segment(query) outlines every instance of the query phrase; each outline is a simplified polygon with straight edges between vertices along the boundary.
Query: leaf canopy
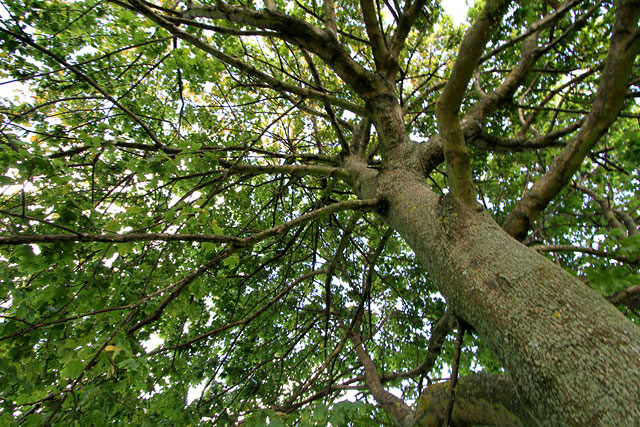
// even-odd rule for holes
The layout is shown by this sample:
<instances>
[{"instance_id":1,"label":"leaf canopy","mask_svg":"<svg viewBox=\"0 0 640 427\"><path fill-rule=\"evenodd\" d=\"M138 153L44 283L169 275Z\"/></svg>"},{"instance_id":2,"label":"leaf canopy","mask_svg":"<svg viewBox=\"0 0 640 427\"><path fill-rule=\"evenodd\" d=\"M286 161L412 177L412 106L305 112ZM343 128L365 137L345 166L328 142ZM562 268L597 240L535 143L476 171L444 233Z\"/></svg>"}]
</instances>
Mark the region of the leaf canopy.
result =
<instances>
[{"instance_id":1,"label":"leaf canopy","mask_svg":"<svg viewBox=\"0 0 640 427\"><path fill-rule=\"evenodd\" d=\"M340 69L303 35L312 28L324 31L327 11L315 1L275 2L279 14L268 15L260 2L203 3L201 13L182 2L39 0L2 0L0 76L7 91L0 104L0 227L4 240L0 246L0 406L1 423L41 424L224 425L245 421L247 425L384 425L392 423L371 397L349 333L358 328L386 387L414 402L428 382L448 377L455 347L448 340L428 371L410 374L425 358L436 323L445 316L446 303L409 247L376 213L378 200L358 200L343 161L351 142L358 139L370 169L384 168L378 135L363 114L369 104L358 90L358 77ZM539 55L514 95L486 114L482 128L467 134L472 172L480 201L500 224L506 220L525 190L545 174L589 111L609 48L614 9L609 1L581 1L538 32ZM525 243L538 248L606 297L637 284L640 241L637 233L640 150L635 77L620 116L568 185L535 222ZM423 2L397 58L395 88L411 139L424 143L437 136L436 103L451 72L467 24L455 25L438 2ZM543 16L554 12L547 0L513 4L492 36L460 108L463 115L500 86L521 61L523 38ZM335 8L336 38L358 69L377 70L371 39L358 2L346 1ZM461 374L502 371L501 365L479 336L466 335L460 365ZM382 36L389 47L408 7L385 1L376 7ZM449 177L443 163L428 174L433 190L446 195ZM619 306L637 323L638 307ZM469 10L469 23L481 13L482 1ZM148 18L154 12L166 25Z\"/></svg>"}]
</instances>

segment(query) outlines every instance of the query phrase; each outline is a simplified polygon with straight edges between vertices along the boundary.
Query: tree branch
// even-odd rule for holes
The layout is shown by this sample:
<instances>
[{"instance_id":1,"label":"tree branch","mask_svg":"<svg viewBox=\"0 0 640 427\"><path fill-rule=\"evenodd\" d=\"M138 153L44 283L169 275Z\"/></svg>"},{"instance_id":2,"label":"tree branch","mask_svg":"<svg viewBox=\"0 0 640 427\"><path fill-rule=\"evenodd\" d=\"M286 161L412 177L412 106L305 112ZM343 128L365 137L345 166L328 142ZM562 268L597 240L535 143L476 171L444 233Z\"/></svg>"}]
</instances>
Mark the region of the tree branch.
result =
<instances>
[{"instance_id":1,"label":"tree branch","mask_svg":"<svg viewBox=\"0 0 640 427\"><path fill-rule=\"evenodd\" d=\"M149 356L168 351L184 348L189 346L205 338L219 334L219 333L231 328L248 324L291 291L294 287L305 280L320 274L327 274L327 269L319 269L303 275L284 288L276 295L267 302L261 306L250 315L246 316L240 320L234 321L213 329L189 339L181 343L157 349L147 354Z\"/></svg>"},{"instance_id":2,"label":"tree branch","mask_svg":"<svg viewBox=\"0 0 640 427\"><path fill-rule=\"evenodd\" d=\"M528 139L522 136L511 138L504 138L493 135L480 128L465 127L463 130L467 144L471 145L479 149L495 152L516 152L533 151L542 148L559 145L563 143L560 138L578 130L582 124L582 120L575 123L555 132L554 132Z\"/></svg>"},{"instance_id":3,"label":"tree branch","mask_svg":"<svg viewBox=\"0 0 640 427\"><path fill-rule=\"evenodd\" d=\"M228 166L228 169L224 169L216 171L218 173L237 173L249 175L257 175L274 173L283 174L289 174L295 176L306 176L329 177L334 177L349 182L351 178L349 171L343 168L327 166L303 165L256 165L234 164L221 160L220 163L224 166Z\"/></svg>"},{"instance_id":4,"label":"tree branch","mask_svg":"<svg viewBox=\"0 0 640 427\"><path fill-rule=\"evenodd\" d=\"M493 50L482 56L481 62L483 62L499 53L509 47L517 43L535 33L537 33L546 28L554 24L575 6L583 2L585 0L569 0L564 3L552 13L545 16L541 19L535 22L528 27L527 31L503 44Z\"/></svg>"},{"instance_id":5,"label":"tree branch","mask_svg":"<svg viewBox=\"0 0 640 427\"><path fill-rule=\"evenodd\" d=\"M638 259L632 259L618 255L617 254L587 247L583 247L571 245L538 245L531 247L538 252L578 252L585 253L599 257L616 260L622 262L630 264L637 264L640 260Z\"/></svg>"},{"instance_id":6,"label":"tree branch","mask_svg":"<svg viewBox=\"0 0 640 427\"><path fill-rule=\"evenodd\" d=\"M328 267L324 285L325 310L325 324L324 347L327 348L331 308L331 283L337 267L344 257L344 252L351 236L358 222L362 216L362 212L356 212L350 217L346 227L344 229L336 249Z\"/></svg>"},{"instance_id":7,"label":"tree branch","mask_svg":"<svg viewBox=\"0 0 640 427\"><path fill-rule=\"evenodd\" d=\"M197 4L190 4L185 14L188 17L199 17L213 19L222 19L237 23L275 31L279 34L282 39L289 41L313 53L322 59L347 83L358 93L362 95L372 90L373 74L355 61L331 33L317 28L305 21L275 10L266 9L261 11L257 11L249 8L232 6L220 1L214 6ZM138 9L139 0L130 0Z\"/></svg>"},{"instance_id":8,"label":"tree branch","mask_svg":"<svg viewBox=\"0 0 640 427\"><path fill-rule=\"evenodd\" d=\"M380 202L376 199L366 199L364 200L349 200L335 203L309 212L287 222L244 238L235 236L219 235L178 234L158 233L108 234L94 234L77 232L77 234L23 235L0 236L0 245L13 245L68 242L96 242L119 243L142 241L184 241L222 243L230 244L236 247L244 247L252 245L270 237L287 232L291 229L305 224L309 221L343 210L375 209Z\"/></svg>"},{"instance_id":9,"label":"tree branch","mask_svg":"<svg viewBox=\"0 0 640 427\"><path fill-rule=\"evenodd\" d=\"M458 115L465 91L472 76L479 62L483 50L486 44L505 11L509 1L505 0L488 0L480 16L465 35L460 48L450 76L438 102L436 112L439 132L441 136L445 159L447 166L452 196L469 206L475 204L475 191L468 153Z\"/></svg>"},{"instance_id":10,"label":"tree branch","mask_svg":"<svg viewBox=\"0 0 640 427\"><path fill-rule=\"evenodd\" d=\"M380 24L378 21L376 10L372 0L360 0L360 6L365 26L371 45L373 55L376 66L377 72L385 73L389 65L390 55L380 29Z\"/></svg>"},{"instance_id":11,"label":"tree branch","mask_svg":"<svg viewBox=\"0 0 640 427\"><path fill-rule=\"evenodd\" d=\"M384 389L381 382L379 374L375 365L371 359L362 342L362 339L358 332L359 327L357 324L355 329L351 336L358 359L365 370L365 382L368 389L380 406L395 419L398 424L402 426L406 426L413 425L413 412L407 404L399 398Z\"/></svg>"},{"instance_id":12,"label":"tree branch","mask_svg":"<svg viewBox=\"0 0 640 427\"><path fill-rule=\"evenodd\" d=\"M457 322L457 330L456 338L451 378L449 382L449 391L448 389L449 397L445 412L445 416L443 426L448 427L451 425L451 419L454 407L455 399L455 390L458 379L458 372L461 353L461 349L465 331L462 323L459 319Z\"/></svg>"},{"instance_id":13,"label":"tree branch","mask_svg":"<svg viewBox=\"0 0 640 427\"><path fill-rule=\"evenodd\" d=\"M615 305L621 304L631 309L640 310L640 285L636 285L629 288L617 292L613 295L607 298L609 301Z\"/></svg>"},{"instance_id":14,"label":"tree branch","mask_svg":"<svg viewBox=\"0 0 640 427\"><path fill-rule=\"evenodd\" d=\"M358 105L322 92L289 84L271 76L259 70L246 62L225 53L195 36L181 29L169 19L159 15L138 0L129 0L137 11L168 31L196 47L212 55L221 61L239 70L249 76L257 79L275 90L292 93L303 97L313 98L339 106L362 116L366 116L368 112L365 108ZM259 12L248 10L255 14L265 13L281 15L294 21L289 24L303 25L306 30L320 32L305 22L274 11L267 10ZM218 12L211 15L218 17L225 16ZM202 6L202 14L206 15L205 11L206 7ZM364 82L357 81L362 86ZM283 22L282 26L286 26Z\"/></svg>"},{"instance_id":15,"label":"tree branch","mask_svg":"<svg viewBox=\"0 0 640 427\"><path fill-rule=\"evenodd\" d=\"M135 113L112 96L92 79L84 73L76 66L69 63L63 58L59 56L37 43L27 36L16 33L5 28L0 27L0 31L23 42L45 54L73 73L100 93L113 104L134 120L140 126L156 145L158 148L167 153L176 153L175 149L167 146L163 144L153 130Z\"/></svg>"},{"instance_id":16,"label":"tree branch","mask_svg":"<svg viewBox=\"0 0 640 427\"><path fill-rule=\"evenodd\" d=\"M149 324L159 319L163 312L170 302L179 296L183 289L215 265L227 258L237 251L237 248L232 246L225 249L219 253L208 262L200 267L195 271L189 274L174 284L169 294L155 308L152 312L139 321L134 325L127 329L126 333L130 335L144 326Z\"/></svg>"},{"instance_id":17,"label":"tree branch","mask_svg":"<svg viewBox=\"0 0 640 427\"><path fill-rule=\"evenodd\" d=\"M598 204L607 222L612 229L616 229L621 231L627 234L627 229L617 218L614 211L610 205L609 201L600 196L593 191L585 187L584 185L576 183L576 184L571 185L576 189L585 194L586 194Z\"/></svg>"},{"instance_id":18,"label":"tree branch","mask_svg":"<svg viewBox=\"0 0 640 427\"><path fill-rule=\"evenodd\" d=\"M325 0L324 3L325 18L325 22L326 30L334 36L332 37L337 37L337 29L335 11L335 0Z\"/></svg>"},{"instance_id":19,"label":"tree branch","mask_svg":"<svg viewBox=\"0 0 640 427\"><path fill-rule=\"evenodd\" d=\"M336 115L330 103L324 102L323 104L328 117L332 126L335 131L344 154L348 154L349 150L349 145L348 145L341 129ZM308 65L312 75L316 84L319 88L323 88L321 79L313 60L309 54L304 50L301 51Z\"/></svg>"},{"instance_id":20,"label":"tree branch","mask_svg":"<svg viewBox=\"0 0 640 427\"><path fill-rule=\"evenodd\" d=\"M546 174L542 177L526 192L503 224L503 229L517 240L524 240L533 222L553 199L569 182L586 157L617 117L623 105L635 58L640 50L640 43L635 36L638 27L637 23L640 12L640 5L631 1L619 1L617 5L613 33L610 40L610 48L595 99L591 110L577 134L563 151Z\"/></svg>"},{"instance_id":21,"label":"tree branch","mask_svg":"<svg viewBox=\"0 0 640 427\"><path fill-rule=\"evenodd\" d=\"M400 16L398 25L392 39L389 51L390 60L395 64L405 43L407 37L416 20L421 13L426 1L424 0L414 0L411 4Z\"/></svg>"}]
</instances>

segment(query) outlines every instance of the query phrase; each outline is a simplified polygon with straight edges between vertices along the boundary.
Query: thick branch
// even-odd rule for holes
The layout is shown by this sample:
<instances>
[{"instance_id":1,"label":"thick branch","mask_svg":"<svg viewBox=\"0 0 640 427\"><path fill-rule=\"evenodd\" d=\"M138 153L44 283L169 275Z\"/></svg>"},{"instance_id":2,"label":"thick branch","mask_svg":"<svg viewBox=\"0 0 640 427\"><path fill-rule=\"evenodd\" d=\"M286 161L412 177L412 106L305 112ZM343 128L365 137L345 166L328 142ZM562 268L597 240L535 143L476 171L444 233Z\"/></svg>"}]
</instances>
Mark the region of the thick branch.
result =
<instances>
[{"instance_id":1,"label":"thick branch","mask_svg":"<svg viewBox=\"0 0 640 427\"><path fill-rule=\"evenodd\" d=\"M181 29L175 24L168 19L155 13L141 2L137 0L129 0L135 9L148 18L171 33L198 48L212 55L219 60L268 85L275 90L292 93L300 96L312 98L331 103L363 116L367 115L366 109L350 102L327 94L322 92L306 88L302 88L282 81L267 74L261 71L249 64L235 57L225 53L195 36ZM267 10L261 13L275 14L287 17L279 12ZM303 21L288 17L293 20L298 24L302 23L307 27L311 27ZM321 34L326 34L312 27L311 28ZM366 73L365 69L361 74ZM261 12L251 11L255 13Z\"/></svg>"},{"instance_id":2,"label":"thick branch","mask_svg":"<svg viewBox=\"0 0 640 427\"><path fill-rule=\"evenodd\" d=\"M609 52L592 108L580 130L553 164L549 171L528 190L505 221L503 228L516 239L523 240L526 236L532 223L553 199L570 181L584 159L617 117L623 105L634 60L640 49L640 45L636 36L638 16L640 15L640 6L637 2L621 1L617 5L616 14Z\"/></svg>"},{"instance_id":3,"label":"thick branch","mask_svg":"<svg viewBox=\"0 0 640 427\"><path fill-rule=\"evenodd\" d=\"M480 149L495 152L516 152L533 151L542 148L564 144L560 138L577 130L581 125L583 121L579 121L558 131L528 139L522 136L511 138L504 138L490 134L481 128L474 128L470 126L464 129L465 139L468 144Z\"/></svg>"},{"instance_id":4,"label":"thick branch","mask_svg":"<svg viewBox=\"0 0 640 427\"><path fill-rule=\"evenodd\" d=\"M508 75L499 87L485 96L472 107L464 117L462 124L464 130L473 125L481 126L483 120L487 118L491 113L511 99L516 91L520 86L540 56L540 51L538 48L538 33L534 32L522 41L520 60L516 66Z\"/></svg>"},{"instance_id":5,"label":"thick branch","mask_svg":"<svg viewBox=\"0 0 640 427\"><path fill-rule=\"evenodd\" d=\"M625 226L627 228L629 236L636 236L640 234L640 230L636 221L632 216L625 212L618 210L614 210L614 213Z\"/></svg>"},{"instance_id":6,"label":"thick branch","mask_svg":"<svg viewBox=\"0 0 640 427\"><path fill-rule=\"evenodd\" d=\"M402 400L384 389L381 382L379 374L375 365L363 345L361 336L356 331L352 335L352 339L355 349L358 358L365 371L365 382L368 389L380 406L384 409L402 426L407 426L412 425L413 415L411 408Z\"/></svg>"},{"instance_id":7,"label":"thick branch","mask_svg":"<svg viewBox=\"0 0 640 427\"><path fill-rule=\"evenodd\" d=\"M285 40L289 41L315 54L321 58L347 83L357 92L362 95L371 91L373 74L353 60L331 32L323 31L303 20L286 14L279 11L267 9L259 11L248 8L231 6L222 2L217 2L216 6L193 4L189 5L186 13L187 17L199 17L213 19L222 19L237 23L275 31ZM139 0L131 0L131 3L138 7Z\"/></svg>"},{"instance_id":8,"label":"thick branch","mask_svg":"<svg viewBox=\"0 0 640 427\"><path fill-rule=\"evenodd\" d=\"M607 299L614 304L621 304L631 309L640 310L640 285L636 285L621 291L616 292L616 293Z\"/></svg>"},{"instance_id":9,"label":"thick branch","mask_svg":"<svg viewBox=\"0 0 640 427\"><path fill-rule=\"evenodd\" d=\"M376 67L378 71L384 73L388 67L390 56L380 28L374 3L372 0L361 0L360 3L361 10L367 33L368 34Z\"/></svg>"},{"instance_id":10,"label":"thick branch","mask_svg":"<svg viewBox=\"0 0 640 427\"><path fill-rule=\"evenodd\" d=\"M573 187L582 192L586 194L598 204L607 222L612 229L617 229L625 233L628 231L623 225L617 218L614 211L611 206L609 201L601 197L593 191L580 184L574 184Z\"/></svg>"},{"instance_id":11,"label":"thick branch","mask_svg":"<svg viewBox=\"0 0 640 427\"><path fill-rule=\"evenodd\" d=\"M366 151L368 147L370 139L371 131L371 122L368 118L363 118L355 129L352 134L352 139L350 144L349 151L354 154L363 158L366 156Z\"/></svg>"},{"instance_id":12,"label":"thick branch","mask_svg":"<svg viewBox=\"0 0 640 427\"><path fill-rule=\"evenodd\" d=\"M337 37L337 29L335 11L335 4L334 0L325 0L324 2L325 18L325 22L326 30L331 33L335 37Z\"/></svg>"},{"instance_id":13,"label":"thick branch","mask_svg":"<svg viewBox=\"0 0 640 427\"><path fill-rule=\"evenodd\" d=\"M468 84L478 64L485 46L506 8L508 1L504 0L488 0L481 15L465 35L450 77L437 104L436 111L439 132L441 136L449 178L452 196L470 206L475 203L475 192L469 160L469 155L467 151L458 113Z\"/></svg>"},{"instance_id":14,"label":"thick branch","mask_svg":"<svg viewBox=\"0 0 640 427\"><path fill-rule=\"evenodd\" d=\"M420 14L426 2L425 0L415 0L401 15L389 49L390 59L395 62L404 46L407 37L413 25Z\"/></svg>"}]
</instances>

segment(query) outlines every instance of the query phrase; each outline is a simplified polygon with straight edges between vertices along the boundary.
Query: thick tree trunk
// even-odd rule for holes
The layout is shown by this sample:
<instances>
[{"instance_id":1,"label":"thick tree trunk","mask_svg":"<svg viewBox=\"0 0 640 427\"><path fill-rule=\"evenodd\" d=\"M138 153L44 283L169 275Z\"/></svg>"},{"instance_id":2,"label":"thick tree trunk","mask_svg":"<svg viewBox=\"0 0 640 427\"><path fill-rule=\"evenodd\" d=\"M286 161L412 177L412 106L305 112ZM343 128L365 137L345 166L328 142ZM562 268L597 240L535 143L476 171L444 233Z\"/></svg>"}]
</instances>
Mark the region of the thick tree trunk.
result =
<instances>
[{"instance_id":1,"label":"thick tree trunk","mask_svg":"<svg viewBox=\"0 0 640 427\"><path fill-rule=\"evenodd\" d=\"M387 168L376 178L378 194L387 201L386 220L409 244L455 313L476 328L501 361L513 381L524 404L543 425L607 426L618 425L637 425L640 420L640 339L640 329L629 321L611 304L569 273L507 235L486 212L462 207L448 197L441 198L432 192L420 175L404 168Z\"/></svg>"}]
</instances>

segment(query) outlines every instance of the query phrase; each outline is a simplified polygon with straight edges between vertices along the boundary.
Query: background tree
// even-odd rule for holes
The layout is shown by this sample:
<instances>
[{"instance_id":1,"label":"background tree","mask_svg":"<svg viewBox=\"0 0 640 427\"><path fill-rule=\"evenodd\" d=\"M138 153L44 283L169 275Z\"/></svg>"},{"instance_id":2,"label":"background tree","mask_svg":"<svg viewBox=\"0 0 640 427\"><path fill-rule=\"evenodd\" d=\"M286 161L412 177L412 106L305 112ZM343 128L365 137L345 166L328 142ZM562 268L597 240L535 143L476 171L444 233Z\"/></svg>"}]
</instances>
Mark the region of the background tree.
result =
<instances>
[{"instance_id":1,"label":"background tree","mask_svg":"<svg viewBox=\"0 0 640 427\"><path fill-rule=\"evenodd\" d=\"M2 100L0 202L1 229L0 418L3 423L104 425L108 423L164 425L211 424L387 425L636 425L640 417L640 378L638 184L640 153L637 104L640 1L480 1L469 12L469 25L456 26L435 1L311 1L149 2L142 0L2 0L2 78L23 84L24 93Z\"/></svg>"}]
</instances>

